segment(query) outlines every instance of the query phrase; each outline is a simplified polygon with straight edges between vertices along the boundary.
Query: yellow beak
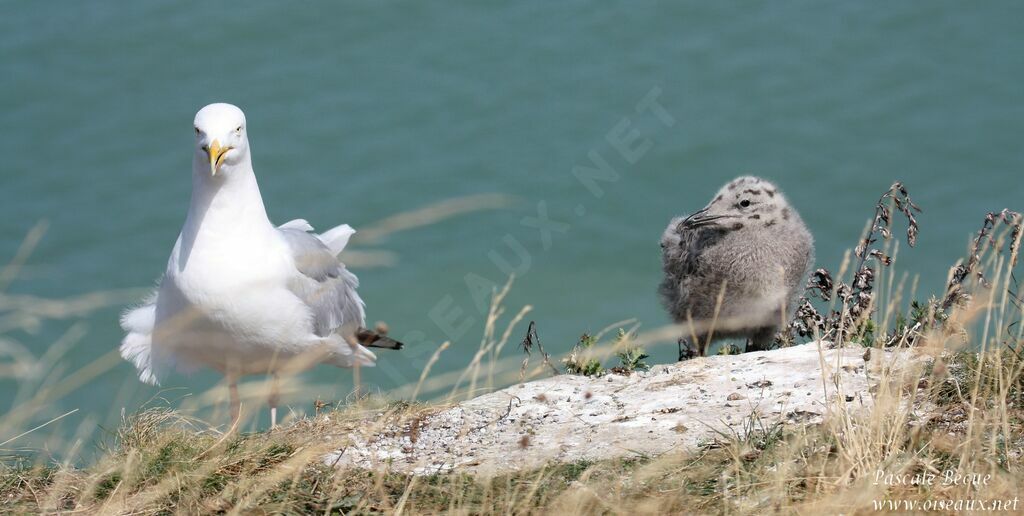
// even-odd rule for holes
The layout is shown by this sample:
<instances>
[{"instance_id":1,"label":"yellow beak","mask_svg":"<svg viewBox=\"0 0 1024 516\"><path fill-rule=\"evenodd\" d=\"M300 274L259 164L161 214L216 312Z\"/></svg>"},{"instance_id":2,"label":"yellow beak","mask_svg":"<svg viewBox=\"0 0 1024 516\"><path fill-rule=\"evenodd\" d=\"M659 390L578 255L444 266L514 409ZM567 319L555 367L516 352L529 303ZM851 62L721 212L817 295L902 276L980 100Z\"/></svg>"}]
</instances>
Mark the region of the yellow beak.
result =
<instances>
[{"instance_id":1,"label":"yellow beak","mask_svg":"<svg viewBox=\"0 0 1024 516\"><path fill-rule=\"evenodd\" d=\"M207 151L210 163L211 176L215 176L224 159L225 154L233 147L222 147L216 138L210 145L208 151Z\"/></svg>"}]
</instances>

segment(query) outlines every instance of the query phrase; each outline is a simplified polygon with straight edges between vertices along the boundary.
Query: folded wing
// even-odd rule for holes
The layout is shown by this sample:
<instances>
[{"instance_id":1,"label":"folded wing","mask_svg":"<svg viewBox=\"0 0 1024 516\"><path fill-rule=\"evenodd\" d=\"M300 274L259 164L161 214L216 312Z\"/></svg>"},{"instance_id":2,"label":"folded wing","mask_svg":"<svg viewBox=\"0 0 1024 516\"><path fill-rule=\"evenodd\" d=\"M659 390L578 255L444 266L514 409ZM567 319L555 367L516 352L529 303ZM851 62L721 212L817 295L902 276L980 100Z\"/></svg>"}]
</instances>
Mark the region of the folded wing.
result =
<instances>
[{"instance_id":1,"label":"folded wing","mask_svg":"<svg viewBox=\"0 0 1024 516\"><path fill-rule=\"evenodd\" d=\"M289 282L288 288L305 302L312 312L314 333L321 337L327 337L343 326L350 326L353 332L364 325L365 315L364 304L357 292L358 280L337 258L336 254L343 249L349 237L354 231L346 225L333 229L324 234L331 236L330 245L316 235L306 231L308 224L292 221L279 227L278 231L291 250L296 268L296 274Z\"/></svg>"}]
</instances>

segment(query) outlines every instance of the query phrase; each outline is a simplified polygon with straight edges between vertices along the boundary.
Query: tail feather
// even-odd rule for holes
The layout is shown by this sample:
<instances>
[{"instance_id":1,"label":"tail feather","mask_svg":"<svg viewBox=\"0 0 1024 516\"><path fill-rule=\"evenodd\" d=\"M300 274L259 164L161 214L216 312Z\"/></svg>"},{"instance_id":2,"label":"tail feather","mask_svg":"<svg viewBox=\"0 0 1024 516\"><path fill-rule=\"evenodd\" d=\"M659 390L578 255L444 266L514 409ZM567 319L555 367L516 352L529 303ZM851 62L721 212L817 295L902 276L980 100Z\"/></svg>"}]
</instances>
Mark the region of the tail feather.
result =
<instances>
[{"instance_id":1,"label":"tail feather","mask_svg":"<svg viewBox=\"0 0 1024 516\"><path fill-rule=\"evenodd\" d=\"M360 344L367 347L371 347L396 350L402 349L404 344L379 333L365 328L359 328L355 334Z\"/></svg>"},{"instance_id":2,"label":"tail feather","mask_svg":"<svg viewBox=\"0 0 1024 516\"><path fill-rule=\"evenodd\" d=\"M329 352L328 356L323 358L323 363L327 363L344 368L352 368L357 366L364 367L375 367L376 355L371 351L357 342L348 340L339 334L334 334L322 340L322 342L327 345L325 349Z\"/></svg>"},{"instance_id":3,"label":"tail feather","mask_svg":"<svg viewBox=\"0 0 1024 516\"><path fill-rule=\"evenodd\" d=\"M121 326L127 333L122 342L120 349L121 356L135 366L138 372L140 380L148 384L159 385L162 374L158 361L154 359L152 345L152 334L155 318L155 308L153 304L146 304L137 308L128 311L121 317Z\"/></svg>"}]
</instances>

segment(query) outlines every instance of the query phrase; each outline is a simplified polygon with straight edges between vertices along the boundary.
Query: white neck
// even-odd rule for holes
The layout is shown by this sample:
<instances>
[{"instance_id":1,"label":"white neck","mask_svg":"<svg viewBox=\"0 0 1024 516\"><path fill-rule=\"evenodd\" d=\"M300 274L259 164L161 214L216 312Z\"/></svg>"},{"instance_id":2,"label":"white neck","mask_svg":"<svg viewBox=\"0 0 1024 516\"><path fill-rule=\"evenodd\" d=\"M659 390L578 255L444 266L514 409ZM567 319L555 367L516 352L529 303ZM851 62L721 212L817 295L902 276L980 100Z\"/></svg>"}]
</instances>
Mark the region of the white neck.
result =
<instances>
[{"instance_id":1,"label":"white neck","mask_svg":"<svg viewBox=\"0 0 1024 516\"><path fill-rule=\"evenodd\" d=\"M209 163L198 158L194 160L192 181L193 187L186 228L211 225L215 228L223 227L270 224L248 153L239 162L232 164L224 163L215 175L211 175Z\"/></svg>"},{"instance_id":2,"label":"white neck","mask_svg":"<svg viewBox=\"0 0 1024 516\"><path fill-rule=\"evenodd\" d=\"M185 266L195 247L215 245L219 242L232 242L238 239L274 229L267 215L252 166L250 157L246 155L236 163L222 165L215 176L211 176L209 162L197 157L193 161L192 195L185 223L181 231L179 265Z\"/></svg>"}]
</instances>

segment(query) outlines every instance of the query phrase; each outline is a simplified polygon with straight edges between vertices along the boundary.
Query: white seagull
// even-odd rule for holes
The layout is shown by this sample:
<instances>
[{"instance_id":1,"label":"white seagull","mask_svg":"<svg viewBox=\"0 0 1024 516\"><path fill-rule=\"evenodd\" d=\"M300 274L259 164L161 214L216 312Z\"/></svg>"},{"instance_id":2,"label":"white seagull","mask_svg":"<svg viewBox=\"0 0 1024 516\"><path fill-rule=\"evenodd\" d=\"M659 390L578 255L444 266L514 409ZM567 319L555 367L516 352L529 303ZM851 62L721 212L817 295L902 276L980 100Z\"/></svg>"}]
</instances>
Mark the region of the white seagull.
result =
<instances>
[{"instance_id":1,"label":"white seagull","mask_svg":"<svg viewBox=\"0 0 1024 516\"><path fill-rule=\"evenodd\" d=\"M238 421L240 405L236 383L241 375L263 373L272 375L270 405L272 426L276 425L279 373L307 369L320 362L341 367L374 366L376 356L364 346L400 349L403 344L365 329L364 304L356 291L359 281L337 258L355 230L343 224L321 234L312 233L313 228L302 218L275 227L267 216L252 166L244 113L236 106L217 102L201 109L194 118L195 140L192 173L193 190L186 220L168 261L166 271L153 295L140 306L125 312L120 324L127 333L120 347L121 356L135 365L143 382L158 385L171 369L187 372L205 366L224 373L230 388L232 421Z\"/></svg>"}]
</instances>

